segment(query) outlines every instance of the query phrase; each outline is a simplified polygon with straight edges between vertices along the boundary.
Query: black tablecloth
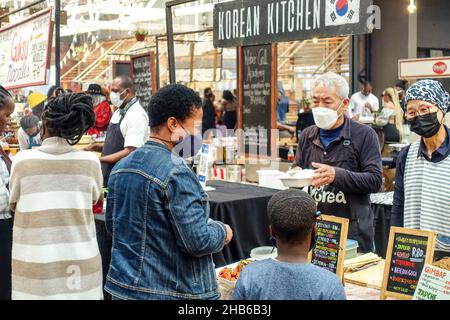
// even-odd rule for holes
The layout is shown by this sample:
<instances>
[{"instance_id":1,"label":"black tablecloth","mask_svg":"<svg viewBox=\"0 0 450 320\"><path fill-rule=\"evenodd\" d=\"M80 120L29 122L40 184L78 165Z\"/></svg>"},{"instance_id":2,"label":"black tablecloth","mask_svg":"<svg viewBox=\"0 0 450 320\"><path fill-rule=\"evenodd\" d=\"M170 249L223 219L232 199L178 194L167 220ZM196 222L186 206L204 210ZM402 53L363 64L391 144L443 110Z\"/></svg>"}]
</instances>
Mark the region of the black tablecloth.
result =
<instances>
[{"instance_id":1,"label":"black tablecloth","mask_svg":"<svg viewBox=\"0 0 450 320\"><path fill-rule=\"evenodd\" d=\"M220 181L211 181L206 184L217 190L208 192L210 203L210 218L221 221L227 224L232 228L234 236L230 244L224 247L223 251L213 256L217 268L249 257L251 249L261 246L271 246L268 228L269 224L267 214L267 205L272 195L278 192L278 190L243 184L239 184Z\"/></svg>"},{"instance_id":2,"label":"black tablecloth","mask_svg":"<svg viewBox=\"0 0 450 320\"><path fill-rule=\"evenodd\" d=\"M211 181L206 184L215 188L217 190L208 192L210 203L210 217L215 220L218 220L230 225L233 230L234 236L230 244L223 249L220 253L213 255L216 267L220 267L249 257L251 249L261 246L271 246L268 229L267 204L273 194L279 191L278 190L259 187L257 186L219 181ZM375 253L384 258L386 257L386 251L389 238L390 224L390 218L392 205L380 203L373 203L372 208L374 215L375 237Z\"/></svg>"}]
</instances>

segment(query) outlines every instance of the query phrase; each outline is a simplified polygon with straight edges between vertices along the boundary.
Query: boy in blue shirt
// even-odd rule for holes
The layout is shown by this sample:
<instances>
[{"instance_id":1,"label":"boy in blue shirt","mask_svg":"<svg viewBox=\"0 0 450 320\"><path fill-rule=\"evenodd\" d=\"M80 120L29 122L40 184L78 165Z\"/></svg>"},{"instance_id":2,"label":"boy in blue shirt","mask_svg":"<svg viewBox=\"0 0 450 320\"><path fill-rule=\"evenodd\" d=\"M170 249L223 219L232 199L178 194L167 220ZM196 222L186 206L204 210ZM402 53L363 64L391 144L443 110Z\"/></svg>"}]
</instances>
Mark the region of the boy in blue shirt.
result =
<instances>
[{"instance_id":1,"label":"boy in blue shirt","mask_svg":"<svg viewBox=\"0 0 450 320\"><path fill-rule=\"evenodd\" d=\"M238 300L346 300L344 289L339 279L335 274L311 264L307 259L308 253L314 245L316 231L315 227L317 207L315 201L305 192L293 189L289 189L275 194L268 203L268 211L271 236L276 239L278 255L275 259L267 259L254 262L244 268L237 282L233 295L233 299Z\"/></svg>"}]
</instances>

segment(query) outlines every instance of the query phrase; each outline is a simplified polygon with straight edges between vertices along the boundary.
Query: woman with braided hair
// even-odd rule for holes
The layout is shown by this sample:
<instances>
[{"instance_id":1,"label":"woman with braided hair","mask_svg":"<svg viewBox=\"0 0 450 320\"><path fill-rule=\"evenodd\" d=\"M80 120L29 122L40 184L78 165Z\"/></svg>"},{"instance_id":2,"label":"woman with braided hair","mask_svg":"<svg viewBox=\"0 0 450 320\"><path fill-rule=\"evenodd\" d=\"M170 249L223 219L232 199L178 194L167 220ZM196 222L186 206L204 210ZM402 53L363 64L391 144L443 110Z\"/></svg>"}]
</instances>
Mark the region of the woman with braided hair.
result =
<instances>
[{"instance_id":1,"label":"woman with braided hair","mask_svg":"<svg viewBox=\"0 0 450 320\"><path fill-rule=\"evenodd\" d=\"M99 160L94 154L78 150L73 147L88 129L94 125L95 119L92 107L92 98L85 94L64 94L51 98L43 111L41 133L43 142L41 147L31 150L22 151L14 158L10 182L10 204L15 213L13 236L12 263L12 299L102 299L102 270L92 209L92 205L100 200L103 180Z\"/></svg>"},{"instance_id":2,"label":"woman with braided hair","mask_svg":"<svg viewBox=\"0 0 450 320\"><path fill-rule=\"evenodd\" d=\"M11 165L11 161L8 156L0 146L0 300L7 300L11 299L11 259L12 237L13 220L10 210L8 184ZM3 133L7 124L9 116L14 112L14 102L9 92L0 85L0 133Z\"/></svg>"}]
</instances>

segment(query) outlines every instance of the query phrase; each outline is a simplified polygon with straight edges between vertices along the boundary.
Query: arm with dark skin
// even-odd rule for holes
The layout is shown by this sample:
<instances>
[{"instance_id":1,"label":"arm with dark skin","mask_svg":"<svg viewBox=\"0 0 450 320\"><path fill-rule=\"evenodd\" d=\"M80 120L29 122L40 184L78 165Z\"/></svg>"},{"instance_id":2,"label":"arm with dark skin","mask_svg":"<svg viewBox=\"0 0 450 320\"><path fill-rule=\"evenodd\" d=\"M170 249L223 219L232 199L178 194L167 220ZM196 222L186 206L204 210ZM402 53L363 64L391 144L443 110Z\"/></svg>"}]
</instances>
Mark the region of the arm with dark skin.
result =
<instances>
[{"instance_id":1,"label":"arm with dark skin","mask_svg":"<svg viewBox=\"0 0 450 320\"><path fill-rule=\"evenodd\" d=\"M82 150L85 150L83 151L96 152L102 152L103 150L103 145L99 143L95 143L91 144Z\"/></svg>"},{"instance_id":2,"label":"arm with dark skin","mask_svg":"<svg viewBox=\"0 0 450 320\"><path fill-rule=\"evenodd\" d=\"M103 163L114 164L116 163L127 156L137 148L135 147L127 147L122 150L118 152L105 156L100 157L100 161Z\"/></svg>"}]
</instances>

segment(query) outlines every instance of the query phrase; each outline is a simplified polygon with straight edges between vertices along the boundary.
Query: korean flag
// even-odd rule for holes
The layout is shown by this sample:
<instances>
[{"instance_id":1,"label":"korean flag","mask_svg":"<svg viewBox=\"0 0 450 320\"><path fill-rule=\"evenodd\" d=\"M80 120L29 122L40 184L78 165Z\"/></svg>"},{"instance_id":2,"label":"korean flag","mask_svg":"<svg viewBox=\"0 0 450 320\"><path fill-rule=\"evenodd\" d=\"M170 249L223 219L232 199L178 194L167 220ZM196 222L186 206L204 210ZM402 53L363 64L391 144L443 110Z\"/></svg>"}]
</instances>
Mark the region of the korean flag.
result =
<instances>
[{"instance_id":1,"label":"korean flag","mask_svg":"<svg viewBox=\"0 0 450 320\"><path fill-rule=\"evenodd\" d=\"M360 9L360 0L326 0L326 15L325 13L326 20L325 22L326 26L336 26L348 24L352 24L359 23Z\"/></svg>"}]
</instances>

